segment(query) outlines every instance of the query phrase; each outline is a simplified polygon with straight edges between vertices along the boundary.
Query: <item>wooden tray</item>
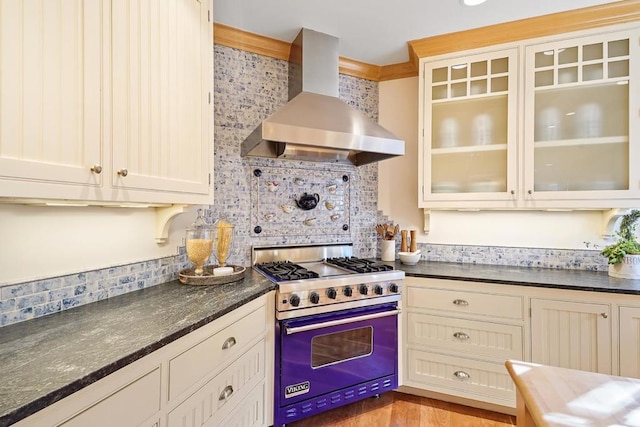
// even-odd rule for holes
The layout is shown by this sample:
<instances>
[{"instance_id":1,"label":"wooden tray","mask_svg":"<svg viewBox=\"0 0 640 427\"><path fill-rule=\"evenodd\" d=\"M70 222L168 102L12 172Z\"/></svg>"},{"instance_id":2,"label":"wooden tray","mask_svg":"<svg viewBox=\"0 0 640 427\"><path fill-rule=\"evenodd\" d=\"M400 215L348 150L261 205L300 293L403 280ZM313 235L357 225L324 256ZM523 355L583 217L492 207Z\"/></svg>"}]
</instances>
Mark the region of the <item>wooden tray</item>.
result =
<instances>
[{"instance_id":1,"label":"wooden tray","mask_svg":"<svg viewBox=\"0 0 640 427\"><path fill-rule=\"evenodd\" d=\"M246 268L241 266L227 265L227 267L231 267L235 270L231 275L221 276L213 276L213 269L219 267L218 265L204 265L204 274L201 276L196 276L194 267L181 270L179 273L179 279L181 283L189 285L212 285L225 284L241 280L245 277Z\"/></svg>"}]
</instances>

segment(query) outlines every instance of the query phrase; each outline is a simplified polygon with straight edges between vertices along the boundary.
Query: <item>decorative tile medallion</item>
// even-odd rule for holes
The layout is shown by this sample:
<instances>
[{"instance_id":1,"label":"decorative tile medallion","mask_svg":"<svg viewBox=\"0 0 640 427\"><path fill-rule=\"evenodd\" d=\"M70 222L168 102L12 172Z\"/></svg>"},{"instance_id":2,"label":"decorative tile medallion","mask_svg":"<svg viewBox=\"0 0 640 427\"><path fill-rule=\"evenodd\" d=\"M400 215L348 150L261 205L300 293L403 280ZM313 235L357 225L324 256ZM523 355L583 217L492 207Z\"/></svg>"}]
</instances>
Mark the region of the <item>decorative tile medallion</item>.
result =
<instances>
[{"instance_id":1,"label":"decorative tile medallion","mask_svg":"<svg viewBox=\"0 0 640 427\"><path fill-rule=\"evenodd\" d=\"M254 235L267 236L297 236L303 235L323 236L334 235L350 237L351 221L350 217L352 182L353 178L352 173L338 170L313 170L294 168L260 167L253 170L251 182L251 229Z\"/></svg>"}]
</instances>

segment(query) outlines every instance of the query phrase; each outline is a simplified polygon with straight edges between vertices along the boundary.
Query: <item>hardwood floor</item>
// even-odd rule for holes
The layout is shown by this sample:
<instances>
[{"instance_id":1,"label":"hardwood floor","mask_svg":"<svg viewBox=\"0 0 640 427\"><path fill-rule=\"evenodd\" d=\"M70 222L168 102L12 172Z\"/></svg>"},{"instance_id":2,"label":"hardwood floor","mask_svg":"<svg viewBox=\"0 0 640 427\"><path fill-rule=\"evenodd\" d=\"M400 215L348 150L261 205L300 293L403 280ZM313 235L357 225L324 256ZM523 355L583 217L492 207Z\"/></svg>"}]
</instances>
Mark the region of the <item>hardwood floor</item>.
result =
<instances>
[{"instance_id":1,"label":"hardwood floor","mask_svg":"<svg viewBox=\"0 0 640 427\"><path fill-rule=\"evenodd\" d=\"M388 392L381 395L379 399L371 398L338 408L312 417L288 424L287 427L433 427L508 427L516 425L515 417L508 415L454 404L432 399L395 392Z\"/></svg>"}]
</instances>

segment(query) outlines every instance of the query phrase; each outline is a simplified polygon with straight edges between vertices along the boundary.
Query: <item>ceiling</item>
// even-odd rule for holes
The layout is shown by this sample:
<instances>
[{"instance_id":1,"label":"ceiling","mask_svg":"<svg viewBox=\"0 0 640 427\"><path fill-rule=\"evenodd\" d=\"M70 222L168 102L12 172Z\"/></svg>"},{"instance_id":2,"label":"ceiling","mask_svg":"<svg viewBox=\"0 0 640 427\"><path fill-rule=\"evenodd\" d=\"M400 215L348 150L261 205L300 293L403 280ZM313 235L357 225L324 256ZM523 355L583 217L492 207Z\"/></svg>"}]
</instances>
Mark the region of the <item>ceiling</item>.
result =
<instances>
[{"instance_id":1,"label":"ceiling","mask_svg":"<svg viewBox=\"0 0 640 427\"><path fill-rule=\"evenodd\" d=\"M612 2L612 0L488 0L483 4L474 7L462 6L460 0L213 0L215 22L264 36L288 42L293 40L302 27L337 36L340 40L340 56L380 66L408 62L407 41L510 21Z\"/></svg>"}]
</instances>

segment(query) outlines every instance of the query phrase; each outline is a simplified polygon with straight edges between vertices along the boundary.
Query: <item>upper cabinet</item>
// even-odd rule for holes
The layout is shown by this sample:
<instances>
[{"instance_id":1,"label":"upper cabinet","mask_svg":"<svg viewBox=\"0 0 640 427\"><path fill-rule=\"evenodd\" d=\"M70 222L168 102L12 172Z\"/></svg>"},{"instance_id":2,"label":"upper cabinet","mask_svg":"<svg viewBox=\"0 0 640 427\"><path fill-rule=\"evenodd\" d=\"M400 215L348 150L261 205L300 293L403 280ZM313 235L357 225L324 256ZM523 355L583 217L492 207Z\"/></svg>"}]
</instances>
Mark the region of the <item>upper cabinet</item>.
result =
<instances>
[{"instance_id":1,"label":"upper cabinet","mask_svg":"<svg viewBox=\"0 0 640 427\"><path fill-rule=\"evenodd\" d=\"M621 32L535 45L526 47L525 104L525 193L534 200L573 199L609 199L637 197L640 184L638 117L640 110L638 32Z\"/></svg>"},{"instance_id":2,"label":"upper cabinet","mask_svg":"<svg viewBox=\"0 0 640 427\"><path fill-rule=\"evenodd\" d=\"M72 1L54 2L42 0L38 1L0 1L0 144L0 196L21 197L21 188L39 183L28 196L45 195L49 188L79 186L89 189L102 187L103 175L90 171L95 164L101 171L104 163L102 148L102 105L101 101L103 36L100 30L105 12L98 1Z\"/></svg>"},{"instance_id":3,"label":"upper cabinet","mask_svg":"<svg viewBox=\"0 0 640 427\"><path fill-rule=\"evenodd\" d=\"M26 2L1 2L0 7L0 59L3 71L0 77L0 199L69 200L97 204L140 203L161 205L174 204L212 204L213 142L213 28L210 1L176 0L158 2L117 0L105 1L64 0L59 2L41 0Z\"/></svg>"},{"instance_id":4,"label":"upper cabinet","mask_svg":"<svg viewBox=\"0 0 640 427\"><path fill-rule=\"evenodd\" d=\"M517 49L502 51L425 63L423 69L424 112L422 116L424 120L423 169L423 200L445 201L457 200L462 197L468 200L509 200L514 198L517 177L515 165L516 151L516 113Z\"/></svg>"},{"instance_id":5,"label":"upper cabinet","mask_svg":"<svg viewBox=\"0 0 640 427\"><path fill-rule=\"evenodd\" d=\"M515 208L536 209L571 208L576 209L630 207L637 206L640 195L640 41L640 29L626 25L625 31L592 30L573 37L566 35L524 42L442 57L421 59L420 94L421 99L420 166L420 208Z\"/></svg>"}]
</instances>

